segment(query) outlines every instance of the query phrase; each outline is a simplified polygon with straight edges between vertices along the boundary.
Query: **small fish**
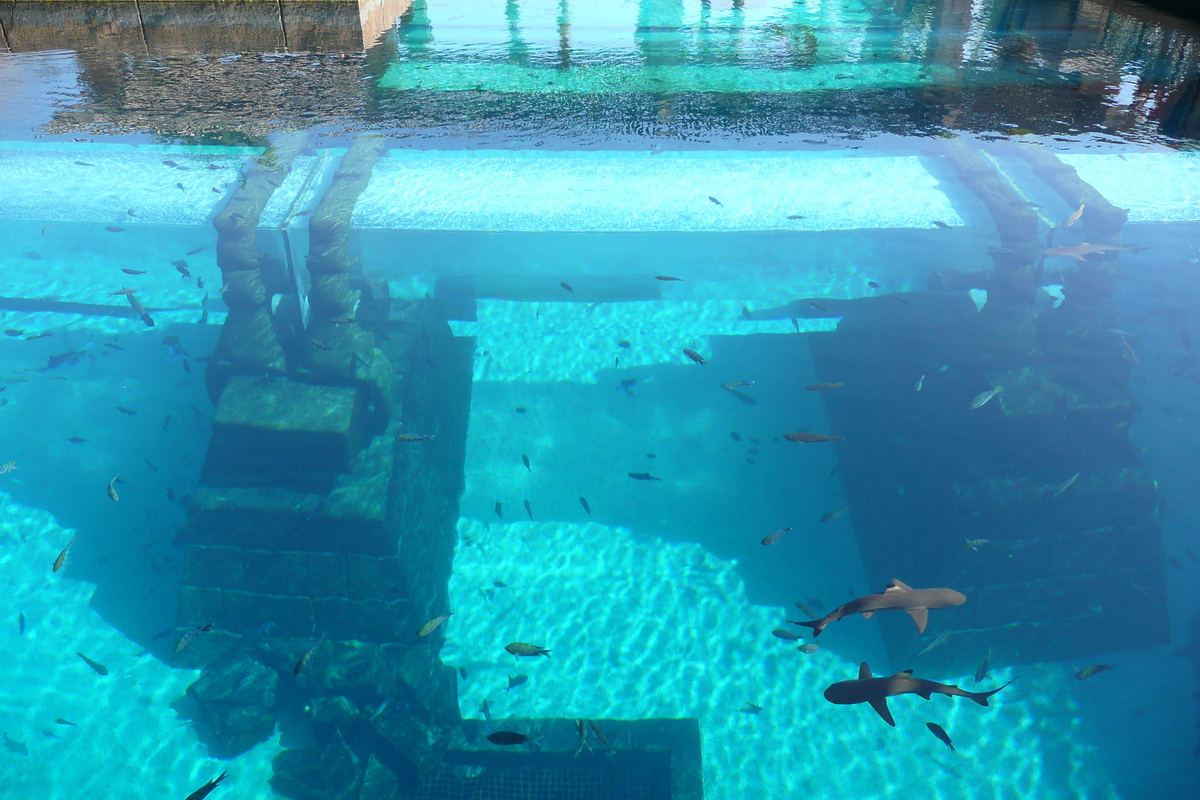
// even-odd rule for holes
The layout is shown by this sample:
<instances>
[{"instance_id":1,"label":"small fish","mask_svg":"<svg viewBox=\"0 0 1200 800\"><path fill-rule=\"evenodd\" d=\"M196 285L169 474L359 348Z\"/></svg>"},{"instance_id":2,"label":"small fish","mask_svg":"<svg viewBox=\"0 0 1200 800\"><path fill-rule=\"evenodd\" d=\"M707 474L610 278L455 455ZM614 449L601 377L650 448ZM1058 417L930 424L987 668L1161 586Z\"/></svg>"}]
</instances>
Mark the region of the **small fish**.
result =
<instances>
[{"instance_id":1,"label":"small fish","mask_svg":"<svg viewBox=\"0 0 1200 800\"><path fill-rule=\"evenodd\" d=\"M592 752L590 745L586 742L587 736L587 729L583 720L577 719L574 722L578 736L578 746L574 757L577 757L586 746L588 751Z\"/></svg>"},{"instance_id":2,"label":"small fish","mask_svg":"<svg viewBox=\"0 0 1200 800\"><path fill-rule=\"evenodd\" d=\"M1126 360L1135 366L1139 364L1139 360L1131 347L1125 338L1121 336L1121 341L1123 349L1123 354Z\"/></svg>"},{"instance_id":3,"label":"small fish","mask_svg":"<svg viewBox=\"0 0 1200 800\"><path fill-rule=\"evenodd\" d=\"M519 674L514 676L508 676L508 684L506 688L506 692L511 691L511 689L524 684L529 680L528 676L523 674Z\"/></svg>"},{"instance_id":4,"label":"small fish","mask_svg":"<svg viewBox=\"0 0 1200 800\"><path fill-rule=\"evenodd\" d=\"M107 676L109 673L108 669L103 665L91 659L82 653L77 651L77 656L79 657L98 674L102 676Z\"/></svg>"},{"instance_id":5,"label":"small fish","mask_svg":"<svg viewBox=\"0 0 1200 800\"><path fill-rule=\"evenodd\" d=\"M801 601L795 601L794 603L797 608L805 612L809 617L814 618L821 616L809 605Z\"/></svg>"},{"instance_id":6,"label":"small fish","mask_svg":"<svg viewBox=\"0 0 1200 800\"><path fill-rule=\"evenodd\" d=\"M149 468L158 473L159 469L152 461L147 458L142 458Z\"/></svg>"},{"instance_id":7,"label":"small fish","mask_svg":"<svg viewBox=\"0 0 1200 800\"><path fill-rule=\"evenodd\" d=\"M920 392L923 387L923 382L925 377L926 376L922 374L916 383L914 387L914 391Z\"/></svg>"},{"instance_id":8,"label":"small fish","mask_svg":"<svg viewBox=\"0 0 1200 800\"><path fill-rule=\"evenodd\" d=\"M452 616L456 612L452 611L435 618L424 624L416 633L416 637L424 637L430 634Z\"/></svg>"},{"instance_id":9,"label":"small fish","mask_svg":"<svg viewBox=\"0 0 1200 800\"><path fill-rule=\"evenodd\" d=\"M485 737L494 744L505 746L519 745L534 741L534 739L524 734L508 731L497 731Z\"/></svg>"},{"instance_id":10,"label":"small fish","mask_svg":"<svg viewBox=\"0 0 1200 800\"><path fill-rule=\"evenodd\" d=\"M8 336L13 337L17 337L22 335L26 332L22 329L7 329L3 332Z\"/></svg>"},{"instance_id":11,"label":"small fish","mask_svg":"<svg viewBox=\"0 0 1200 800\"><path fill-rule=\"evenodd\" d=\"M293 669L293 675L298 676L308 663L313 654L323 641L325 635L323 632L316 643L300 657Z\"/></svg>"},{"instance_id":12,"label":"small fish","mask_svg":"<svg viewBox=\"0 0 1200 800\"><path fill-rule=\"evenodd\" d=\"M0 466L0 475L4 474L8 474L17 469L17 461L13 460Z\"/></svg>"},{"instance_id":13,"label":"small fish","mask_svg":"<svg viewBox=\"0 0 1200 800\"><path fill-rule=\"evenodd\" d=\"M615 753L607 738L602 730L596 722L589 720L589 726L592 732L601 742L610 753Z\"/></svg>"},{"instance_id":14,"label":"small fish","mask_svg":"<svg viewBox=\"0 0 1200 800\"><path fill-rule=\"evenodd\" d=\"M524 503L525 510L526 510L531 522L533 521L533 517L530 502L525 498Z\"/></svg>"},{"instance_id":15,"label":"small fish","mask_svg":"<svg viewBox=\"0 0 1200 800\"><path fill-rule=\"evenodd\" d=\"M181 190L185 190L185 189L184 185L180 182L178 182L175 184L177 188Z\"/></svg>"},{"instance_id":16,"label":"small fish","mask_svg":"<svg viewBox=\"0 0 1200 800\"><path fill-rule=\"evenodd\" d=\"M1000 392L1003 390L999 387L998 387L982 392L975 397L971 403L971 409L977 409L985 405Z\"/></svg>"},{"instance_id":17,"label":"small fish","mask_svg":"<svg viewBox=\"0 0 1200 800\"><path fill-rule=\"evenodd\" d=\"M831 510L822 515L820 519L821 522L827 522L835 520L851 507L849 504L845 505Z\"/></svg>"},{"instance_id":18,"label":"small fish","mask_svg":"<svg viewBox=\"0 0 1200 800\"><path fill-rule=\"evenodd\" d=\"M621 381L621 382L617 388L625 391L629 396L633 396L633 393L629 389L638 382L636 379L629 378Z\"/></svg>"},{"instance_id":19,"label":"small fish","mask_svg":"<svg viewBox=\"0 0 1200 800\"><path fill-rule=\"evenodd\" d=\"M460 665L459 670L460 679L466 680L468 676L467 671L464 666Z\"/></svg>"},{"instance_id":20,"label":"small fish","mask_svg":"<svg viewBox=\"0 0 1200 800\"><path fill-rule=\"evenodd\" d=\"M722 206L723 204L716 198L712 196L708 196L708 199L713 203L718 206Z\"/></svg>"},{"instance_id":21,"label":"small fish","mask_svg":"<svg viewBox=\"0 0 1200 800\"><path fill-rule=\"evenodd\" d=\"M653 476L647 472L638 473L630 472L628 474L630 478L643 481L661 481L661 478Z\"/></svg>"},{"instance_id":22,"label":"small fish","mask_svg":"<svg viewBox=\"0 0 1200 800\"><path fill-rule=\"evenodd\" d=\"M804 432L792 432L784 435L784 438L790 441L800 443L817 443L841 440L845 437L839 436L829 436Z\"/></svg>"},{"instance_id":23,"label":"small fish","mask_svg":"<svg viewBox=\"0 0 1200 800\"><path fill-rule=\"evenodd\" d=\"M122 406L117 406L117 410L124 414L129 415L136 415L138 411L132 410Z\"/></svg>"},{"instance_id":24,"label":"small fish","mask_svg":"<svg viewBox=\"0 0 1200 800\"><path fill-rule=\"evenodd\" d=\"M3 746L10 752L25 756L29 755L27 748L24 742L12 739L7 732L3 732Z\"/></svg>"},{"instance_id":25,"label":"small fish","mask_svg":"<svg viewBox=\"0 0 1200 800\"><path fill-rule=\"evenodd\" d=\"M540 646L519 642L512 642L504 647L507 652L518 658L523 657L549 656L551 651Z\"/></svg>"},{"instance_id":26,"label":"small fish","mask_svg":"<svg viewBox=\"0 0 1200 800\"><path fill-rule=\"evenodd\" d=\"M580 495L579 499L582 506L589 517L591 517L591 511L590 506L587 501L585 497L581 496Z\"/></svg>"},{"instance_id":27,"label":"small fish","mask_svg":"<svg viewBox=\"0 0 1200 800\"><path fill-rule=\"evenodd\" d=\"M617 346L623 349L628 349L632 347L631 341L627 340L620 340Z\"/></svg>"},{"instance_id":28,"label":"small fish","mask_svg":"<svg viewBox=\"0 0 1200 800\"><path fill-rule=\"evenodd\" d=\"M926 726L934 736L947 745L952 752L956 750L955 749L950 737L942 727L936 723L927 721Z\"/></svg>"},{"instance_id":29,"label":"small fish","mask_svg":"<svg viewBox=\"0 0 1200 800\"><path fill-rule=\"evenodd\" d=\"M161 344L170 347L174 347L181 344L181 340L179 336L175 335L167 335L161 340Z\"/></svg>"},{"instance_id":30,"label":"small fish","mask_svg":"<svg viewBox=\"0 0 1200 800\"><path fill-rule=\"evenodd\" d=\"M497 516L502 519L503 518L502 509L502 505L500 501L496 501L495 504L494 509Z\"/></svg>"},{"instance_id":31,"label":"small fish","mask_svg":"<svg viewBox=\"0 0 1200 800\"><path fill-rule=\"evenodd\" d=\"M1077 472L1064 482L1056 487L1052 493L1052 497L1057 497L1067 490L1077 479L1081 473Z\"/></svg>"},{"instance_id":32,"label":"small fish","mask_svg":"<svg viewBox=\"0 0 1200 800\"><path fill-rule=\"evenodd\" d=\"M791 527L785 527L768 534L761 541L761 545L766 546L774 545L787 533L791 530Z\"/></svg>"},{"instance_id":33,"label":"small fish","mask_svg":"<svg viewBox=\"0 0 1200 800\"><path fill-rule=\"evenodd\" d=\"M309 343L311 345L315 348L326 351L332 351L334 348L316 339L312 339Z\"/></svg>"},{"instance_id":34,"label":"small fish","mask_svg":"<svg viewBox=\"0 0 1200 800\"><path fill-rule=\"evenodd\" d=\"M755 381L731 381L720 384L723 389L729 390L746 387L752 387L755 383Z\"/></svg>"},{"instance_id":35,"label":"small fish","mask_svg":"<svg viewBox=\"0 0 1200 800\"><path fill-rule=\"evenodd\" d=\"M988 653L977 668L974 674L974 682L979 683L987 676L989 667L990 649Z\"/></svg>"},{"instance_id":36,"label":"small fish","mask_svg":"<svg viewBox=\"0 0 1200 800\"><path fill-rule=\"evenodd\" d=\"M949 637L951 633L950 631L944 631L935 638L931 643L918 653L919 656L923 655L944 643Z\"/></svg>"},{"instance_id":37,"label":"small fish","mask_svg":"<svg viewBox=\"0 0 1200 800\"><path fill-rule=\"evenodd\" d=\"M197 288L201 289L205 289L205 284L202 277L198 277L197 280Z\"/></svg>"},{"instance_id":38,"label":"small fish","mask_svg":"<svg viewBox=\"0 0 1200 800\"><path fill-rule=\"evenodd\" d=\"M217 778L211 779L201 787L187 796L186 800L202 800L208 796L227 776L227 772L223 771Z\"/></svg>"},{"instance_id":39,"label":"small fish","mask_svg":"<svg viewBox=\"0 0 1200 800\"><path fill-rule=\"evenodd\" d=\"M981 539L966 540L965 547L978 552L980 547L989 543L990 540L979 538Z\"/></svg>"},{"instance_id":40,"label":"small fish","mask_svg":"<svg viewBox=\"0 0 1200 800\"><path fill-rule=\"evenodd\" d=\"M19 612L19 616L18 620L19 624L19 635L23 635L25 631L26 627L26 620L23 614L23 612Z\"/></svg>"},{"instance_id":41,"label":"small fish","mask_svg":"<svg viewBox=\"0 0 1200 800\"><path fill-rule=\"evenodd\" d=\"M1111 670L1115 669L1115 665L1101 664L1097 664L1085 668L1077 672L1074 676L1076 680L1085 680L1100 672Z\"/></svg>"},{"instance_id":42,"label":"small fish","mask_svg":"<svg viewBox=\"0 0 1200 800\"><path fill-rule=\"evenodd\" d=\"M667 282L674 281L678 282L683 280L683 279L676 277L665 275L654 276L656 280Z\"/></svg>"},{"instance_id":43,"label":"small fish","mask_svg":"<svg viewBox=\"0 0 1200 800\"><path fill-rule=\"evenodd\" d=\"M352 318L336 318L328 321L332 324L350 324L355 322L356 320Z\"/></svg>"},{"instance_id":44,"label":"small fish","mask_svg":"<svg viewBox=\"0 0 1200 800\"><path fill-rule=\"evenodd\" d=\"M498 579L493 581L493 586L497 588L507 588L508 584L503 581Z\"/></svg>"},{"instance_id":45,"label":"small fish","mask_svg":"<svg viewBox=\"0 0 1200 800\"><path fill-rule=\"evenodd\" d=\"M78 727L78 725L71 721L64 718L59 717L53 721L57 724L67 726Z\"/></svg>"},{"instance_id":46,"label":"small fish","mask_svg":"<svg viewBox=\"0 0 1200 800\"><path fill-rule=\"evenodd\" d=\"M1063 223L1063 227L1070 227L1078 221L1081 217L1086 206L1081 204L1079 208L1068 217Z\"/></svg>"},{"instance_id":47,"label":"small fish","mask_svg":"<svg viewBox=\"0 0 1200 800\"><path fill-rule=\"evenodd\" d=\"M115 483L119 480L119 475L117 475L107 484L107 495L114 501L119 501L119 496L115 488Z\"/></svg>"},{"instance_id":48,"label":"small fish","mask_svg":"<svg viewBox=\"0 0 1200 800\"><path fill-rule=\"evenodd\" d=\"M170 160L165 160L160 163L171 168L174 168L178 166L177 162Z\"/></svg>"},{"instance_id":49,"label":"small fish","mask_svg":"<svg viewBox=\"0 0 1200 800\"><path fill-rule=\"evenodd\" d=\"M56 573L63 568L69 550L74 541L74 537L73 537L62 550L53 563L52 569L52 573Z\"/></svg>"},{"instance_id":50,"label":"small fish","mask_svg":"<svg viewBox=\"0 0 1200 800\"><path fill-rule=\"evenodd\" d=\"M802 635L783 629L776 629L771 632L775 636L786 641L795 641L801 639Z\"/></svg>"},{"instance_id":51,"label":"small fish","mask_svg":"<svg viewBox=\"0 0 1200 800\"><path fill-rule=\"evenodd\" d=\"M702 365L706 365L707 361L697 352L688 348L684 348L683 351L684 355L696 363Z\"/></svg>"},{"instance_id":52,"label":"small fish","mask_svg":"<svg viewBox=\"0 0 1200 800\"><path fill-rule=\"evenodd\" d=\"M574 291L570 284L566 282L560 282L560 286L564 289L574 294Z\"/></svg>"},{"instance_id":53,"label":"small fish","mask_svg":"<svg viewBox=\"0 0 1200 800\"><path fill-rule=\"evenodd\" d=\"M188 251L185 255L195 255L201 252L207 248L204 246L200 246Z\"/></svg>"},{"instance_id":54,"label":"small fish","mask_svg":"<svg viewBox=\"0 0 1200 800\"><path fill-rule=\"evenodd\" d=\"M756 715L763 709L760 705L747 701L745 707L740 710L740 712L752 715Z\"/></svg>"},{"instance_id":55,"label":"small fish","mask_svg":"<svg viewBox=\"0 0 1200 800\"><path fill-rule=\"evenodd\" d=\"M191 279L191 274L186 261L181 260L177 261L173 261L172 263L175 269L181 274L182 278L187 279Z\"/></svg>"},{"instance_id":56,"label":"small fish","mask_svg":"<svg viewBox=\"0 0 1200 800\"><path fill-rule=\"evenodd\" d=\"M95 165L90 163L82 161L76 161L75 164L77 165L90 167Z\"/></svg>"},{"instance_id":57,"label":"small fish","mask_svg":"<svg viewBox=\"0 0 1200 800\"><path fill-rule=\"evenodd\" d=\"M126 229L116 226L106 226L105 230L109 232L117 233L118 232L122 232Z\"/></svg>"},{"instance_id":58,"label":"small fish","mask_svg":"<svg viewBox=\"0 0 1200 800\"><path fill-rule=\"evenodd\" d=\"M806 217L802 215L788 215L786 218L789 220L797 220L806 219Z\"/></svg>"},{"instance_id":59,"label":"small fish","mask_svg":"<svg viewBox=\"0 0 1200 800\"><path fill-rule=\"evenodd\" d=\"M522 461L528 472L531 472L531 468L530 461L527 455L523 453L522 456Z\"/></svg>"},{"instance_id":60,"label":"small fish","mask_svg":"<svg viewBox=\"0 0 1200 800\"><path fill-rule=\"evenodd\" d=\"M135 209L129 208L131 209L127 209L126 213L131 217L135 217L137 216L134 210Z\"/></svg>"},{"instance_id":61,"label":"small fish","mask_svg":"<svg viewBox=\"0 0 1200 800\"><path fill-rule=\"evenodd\" d=\"M807 655L810 655L816 652L821 648L817 643L807 643L797 647L797 650Z\"/></svg>"},{"instance_id":62,"label":"small fish","mask_svg":"<svg viewBox=\"0 0 1200 800\"><path fill-rule=\"evenodd\" d=\"M742 436L736 431L730 431L731 438L735 441L740 441Z\"/></svg>"},{"instance_id":63,"label":"small fish","mask_svg":"<svg viewBox=\"0 0 1200 800\"><path fill-rule=\"evenodd\" d=\"M881 284L875 281L868 281L868 286L873 289L877 289L882 288Z\"/></svg>"},{"instance_id":64,"label":"small fish","mask_svg":"<svg viewBox=\"0 0 1200 800\"><path fill-rule=\"evenodd\" d=\"M177 642L174 648L173 652L178 653L188 646L194 638L201 633L211 631L215 623L210 623L197 626L185 632Z\"/></svg>"},{"instance_id":65,"label":"small fish","mask_svg":"<svg viewBox=\"0 0 1200 800\"><path fill-rule=\"evenodd\" d=\"M819 383L806 386L805 389L809 391L823 391L845 386L844 382L837 382L835 383Z\"/></svg>"},{"instance_id":66,"label":"small fish","mask_svg":"<svg viewBox=\"0 0 1200 800\"><path fill-rule=\"evenodd\" d=\"M103 346L116 350L124 350L121 346L115 343L105 342Z\"/></svg>"},{"instance_id":67,"label":"small fish","mask_svg":"<svg viewBox=\"0 0 1200 800\"><path fill-rule=\"evenodd\" d=\"M948 229L950 226L946 223L942 221L938 220L933 220L932 224L939 228L944 229Z\"/></svg>"},{"instance_id":68,"label":"small fish","mask_svg":"<svg viewBox=\"0 0 1200 800\"><path fill-rule=\"evenodd\" d=\"M425 434L401 433L395 437L394 441L401 442L411 442L428 440L435 438L436 434Z\"/></svg>"},{"instance_id":69,"label":"small fish","mask_svg":"<svg viewBox=\"0 0 1200 800\"><path fill-rule=\"evenodd\" d=\"M810 305L814 308L825 313L831 313L828 307L818 301L814 300L810 300Z\"/></svg>"},{"instance_id":70,"label":"small fish","mask_svg":"<svg viewBox=\"0 0 1200 800\"><path fill-rule=\"evenodd\" d=\"M170 424L171 419L171 415L167 413L164 417L162 426L162 430L166 431Z\"/></svg>"}]
</instances>

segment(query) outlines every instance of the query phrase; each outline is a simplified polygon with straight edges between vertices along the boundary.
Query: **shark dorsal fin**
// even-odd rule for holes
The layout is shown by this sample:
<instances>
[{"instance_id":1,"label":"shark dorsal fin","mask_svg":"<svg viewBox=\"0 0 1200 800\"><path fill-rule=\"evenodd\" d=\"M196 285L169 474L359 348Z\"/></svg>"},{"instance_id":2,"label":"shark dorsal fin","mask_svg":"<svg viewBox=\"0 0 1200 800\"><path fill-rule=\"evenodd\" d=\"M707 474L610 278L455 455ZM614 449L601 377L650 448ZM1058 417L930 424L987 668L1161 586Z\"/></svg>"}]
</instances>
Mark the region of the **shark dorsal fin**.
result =
<instances>
[{"instance_id":1,"label":"shark dorsal fin","mask_svg":"<svg viewBox=\"0 0 1200 800\"><path fill-rule=\"evenodd\" d=\"M859 670L858 679L861 680L870 679L874 677L867 663L863 661L860 665Z\"/></svg>"},{"instance_id":2,"label":"shark dorsal fin","mask_svg":"<svg viewBox=\"0 0 1200 800\"><path fill-rule=\"evenodd\" d=\"M912 588L906 584L898 580L893 578L885 590L885 593L904 591L912 591Z\"/></svg>"},{"instance_id":3,"label":"shark dorsal fin","mask_svg":"<svg viewBox=\"0 0 1200 800\"><path fill-rule=\"evenodd\" d=\"M905 609L913 620L917 627L918 633L923 633L927 625L928 619L928 609L923 607L917 608Z\"/></svg>"}]
</instances>

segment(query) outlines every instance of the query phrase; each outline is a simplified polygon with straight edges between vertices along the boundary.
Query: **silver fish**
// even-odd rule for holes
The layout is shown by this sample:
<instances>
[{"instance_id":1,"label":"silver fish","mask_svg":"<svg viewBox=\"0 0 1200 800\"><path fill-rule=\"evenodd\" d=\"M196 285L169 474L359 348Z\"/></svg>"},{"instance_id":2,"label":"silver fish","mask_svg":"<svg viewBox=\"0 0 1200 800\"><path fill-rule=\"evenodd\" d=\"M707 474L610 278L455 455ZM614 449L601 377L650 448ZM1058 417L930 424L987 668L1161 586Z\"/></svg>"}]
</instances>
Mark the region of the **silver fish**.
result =
<instances>
[{"instance_id":1,"label":"silver fish","mask_svg":"<svg viewBox=\"0 0 1200 800\"><path fill-rule=\"evenodd\" d=\"M997 387L978 394L971 403L971 409L977 409L985 405L1003 389Z\"/></svg>"}]
</instances>

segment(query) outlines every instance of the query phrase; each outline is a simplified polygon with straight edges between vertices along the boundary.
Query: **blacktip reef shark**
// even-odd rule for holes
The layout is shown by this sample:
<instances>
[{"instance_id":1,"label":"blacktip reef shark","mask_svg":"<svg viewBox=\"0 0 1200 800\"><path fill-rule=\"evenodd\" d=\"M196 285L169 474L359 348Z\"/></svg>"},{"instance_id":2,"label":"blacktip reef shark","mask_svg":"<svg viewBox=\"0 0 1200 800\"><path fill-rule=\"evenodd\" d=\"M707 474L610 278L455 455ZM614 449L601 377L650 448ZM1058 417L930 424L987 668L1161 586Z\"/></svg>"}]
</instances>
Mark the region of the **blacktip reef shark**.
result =
<instances>
[{"instance_id":1,"label":"blacktip reef shark","mask_svg":"<svg viewBox=\"0 0 1200 800\"><path fill-rule=\"evenodd\" d=\"M867 662L862 662L859 668L858 679L834 683L825 690L824 698L833 704L849 704L868 703L891 727L896 725L887 703L887 698L905 694L916 694L928 700L934 693L968 698L982 706L988 706L988 698L1010 685L1012 681L996 689L986 692L971 692L955 686L912 677L912 670L906 670L889 677L873 677Z\"/></svg>"},{"instance_id":2,"label":"blacktip reef shark","mask_svg":"<svg viewBox=\"0 0 1200 800\"><path fill-rule=\"evenodd\" d=\"M838 607L819 620L794 623L814 629L814 638L818 636L828 624L855 613L861 613L866 620L878 611L898 609L906 611L913 619L919 632L924 632L928 619L928 610L959 606L967 600L964 595L952 589L940 588L915 590L898 580L892 579L884 592L854 599Z\"/></svg>"}]
</instances>

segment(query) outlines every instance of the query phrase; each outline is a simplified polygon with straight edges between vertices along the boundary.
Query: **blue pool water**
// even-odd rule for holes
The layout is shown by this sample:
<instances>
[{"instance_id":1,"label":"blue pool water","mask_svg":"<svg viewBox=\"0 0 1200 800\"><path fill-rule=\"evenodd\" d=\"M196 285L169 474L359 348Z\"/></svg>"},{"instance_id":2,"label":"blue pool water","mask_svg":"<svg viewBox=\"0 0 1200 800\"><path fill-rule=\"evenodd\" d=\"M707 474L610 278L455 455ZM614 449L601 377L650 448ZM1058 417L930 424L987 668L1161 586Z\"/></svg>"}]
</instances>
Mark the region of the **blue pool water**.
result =
<instances>
[{"instance_id":1,"label":"blue pool water","mask_svg":"<svg viewBox=\"0 0 1200 800\"><path fill-rule=\"evenodd\" d=\"M371 800L454 798L918 798L1128 800L1200 797L1199 362L1193 348L1200 268L1200 26L1129 1L948 0L381 0L374 2L224 4L20 2L0 5L0 559L6 658L0 664L0 780L11 798L126 797Z\"/></svg>"}]
</instances>

